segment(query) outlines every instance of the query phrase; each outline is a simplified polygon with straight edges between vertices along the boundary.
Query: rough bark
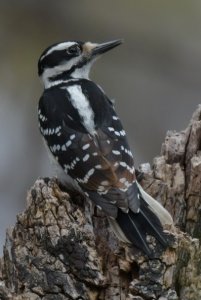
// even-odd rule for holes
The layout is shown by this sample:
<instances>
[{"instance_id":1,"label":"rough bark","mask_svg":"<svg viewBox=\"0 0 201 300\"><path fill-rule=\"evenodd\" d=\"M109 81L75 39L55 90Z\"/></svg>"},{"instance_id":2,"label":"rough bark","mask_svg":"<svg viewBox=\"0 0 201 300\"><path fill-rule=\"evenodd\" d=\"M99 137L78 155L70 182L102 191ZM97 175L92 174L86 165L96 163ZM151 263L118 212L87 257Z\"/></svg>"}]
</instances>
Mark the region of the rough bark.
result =
<instances>
[{"instance_id":1,"label":"rough bark","mask_svg":"<svg viewBox=\"0 0 201 300\"><path fill-rule=\"evenodd\" d=\"M196 300L201 299L201 249L200 244L201 232L201 105L195 112L186 130L178 133L169 130L162 146L161 156L154 159L152 168L147 164L142 164L140 168L144 175L141 183L145 189L166 207L172 213L176 227L174 235L169 237L171 247L163 252L159 245L155 246L154 258L149 259L138 250L119 242L111 231L106 218L96 210L92 215L93 207L78 194L69 194L61 189L56 179L38 179L27 195L27 209L17 217L16 225L8 231L3 257L0 261L0 299L12 299L16 300L27 299L59 300L63 299L110 300L128 300L132 299L139 300L155 299L164 300ZM150 243L154 246L156 241L150 238Z\"/></svg>"}]
</instances>

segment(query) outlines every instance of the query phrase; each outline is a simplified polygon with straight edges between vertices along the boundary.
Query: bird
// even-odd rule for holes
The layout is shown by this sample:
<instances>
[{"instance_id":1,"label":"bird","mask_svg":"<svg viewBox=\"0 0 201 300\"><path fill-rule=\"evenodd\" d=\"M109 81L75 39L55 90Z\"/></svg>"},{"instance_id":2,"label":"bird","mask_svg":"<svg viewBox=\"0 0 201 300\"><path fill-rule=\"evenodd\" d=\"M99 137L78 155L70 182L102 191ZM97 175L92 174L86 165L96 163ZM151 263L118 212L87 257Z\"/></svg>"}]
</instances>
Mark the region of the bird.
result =
<instances>
[{"instance_id":1,"label":"bird","mask_svg":"<svg viewBox=\"0 0 201 300\"><path fill-rule=\"evenodd\" d=\"M38 112L39 128L49 152L51 158L69 182L73 182L94 205L101 209L107 217L110 225L116 235L121 241L139 249L148 256L152 256L152 250L147 240L147 236L153 236L165 250L168 246L166 235L166 225L173 225L173 219L167 210L147 193L138 182L135 174L134 159L128 141L127 136L120 119L115 110L114 104L101 87L89 78L91 68L95 61L103 54L122 44L122 40L118 39L107 42L99 43L77 41L64 41L53 44L43 51L38 62L38 74L44 86L44 90L38 105Z\"/></svg>"}]
</instances>

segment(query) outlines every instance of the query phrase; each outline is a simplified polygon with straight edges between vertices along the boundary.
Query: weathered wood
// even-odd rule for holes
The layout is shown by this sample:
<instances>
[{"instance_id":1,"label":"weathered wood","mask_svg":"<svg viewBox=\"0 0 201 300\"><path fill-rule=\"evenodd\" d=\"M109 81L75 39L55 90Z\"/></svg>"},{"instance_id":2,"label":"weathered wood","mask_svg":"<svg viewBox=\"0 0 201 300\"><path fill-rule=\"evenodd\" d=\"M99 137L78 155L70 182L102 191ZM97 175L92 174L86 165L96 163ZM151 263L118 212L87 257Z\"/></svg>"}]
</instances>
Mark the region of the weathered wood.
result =
<instances>
[{"instance_id":1,"label":"weathered wood","mask_svg":"<svg viewBox=\"0 0 201 300\"><path fill-rule=\"evenodd\" d=\"M138 250L119 242L109 228L107 220L101 213L92 207L81 195L64 192L60 187L56 179L38 179L28 194L27 201L27 209L17 217L17 223L7 234L3 257L0 261L0 299L9 299L18 300L27 299L60 300L64 299L109 300L147 300L152 299L167 300L201 300L201 249L200 244L201 232L201 107L200 105L193 116L189 126L180 133L169 131L162 146L161 156L154 159L152 169L149 164L142 164L140 169L144 174L141 184L144 188L167 208L173 216L176 226L173 235L168 236L171 247L164 252L152 237L149 242L155 247L154 258L149 259Z\"/></svg>"}]
</instances>

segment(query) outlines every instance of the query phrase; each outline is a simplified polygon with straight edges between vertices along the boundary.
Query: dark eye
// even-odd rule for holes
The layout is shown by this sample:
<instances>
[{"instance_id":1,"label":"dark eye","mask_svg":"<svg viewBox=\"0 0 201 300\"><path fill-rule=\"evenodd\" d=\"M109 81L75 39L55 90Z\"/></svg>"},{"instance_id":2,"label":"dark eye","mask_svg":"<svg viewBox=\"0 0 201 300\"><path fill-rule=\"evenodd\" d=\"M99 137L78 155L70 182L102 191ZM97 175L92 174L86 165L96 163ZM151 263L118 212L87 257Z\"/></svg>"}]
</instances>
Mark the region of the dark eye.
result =
<instances>
[{"instance_id":1,"label":"dark eye","mask_svg":"<svg viewBox=\"0 0 201 300\"><path fill-rule=\"evenodd\" d=\"M67 54L72 55L79 55L81 51L80 47L78 46L80 45L73 45L67 49Z\"/></svg>"}]
</instances>

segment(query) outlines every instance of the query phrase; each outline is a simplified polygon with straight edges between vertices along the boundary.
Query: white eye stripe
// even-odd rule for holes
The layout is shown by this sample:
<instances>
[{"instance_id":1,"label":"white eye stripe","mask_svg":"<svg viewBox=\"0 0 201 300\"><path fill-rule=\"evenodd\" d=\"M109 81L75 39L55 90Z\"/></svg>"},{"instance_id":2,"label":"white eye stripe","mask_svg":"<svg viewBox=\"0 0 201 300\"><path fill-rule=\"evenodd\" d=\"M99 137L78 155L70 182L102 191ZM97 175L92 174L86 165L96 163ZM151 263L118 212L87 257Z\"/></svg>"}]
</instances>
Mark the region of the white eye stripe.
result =
<instances>
[{"instance_id":1,"label":"white eye stripe","mask_svg":"<svg viewBox=\"0 0 201 300\"><path fill-rule=\"evenodd\" d=\"M50 48L40 59L41 62L46 56L47 56L52 53L52 52L66 49L73 45L78 45L74 42L62 42L64 43L60 43Z\"/></svg>"}]
</instances>

